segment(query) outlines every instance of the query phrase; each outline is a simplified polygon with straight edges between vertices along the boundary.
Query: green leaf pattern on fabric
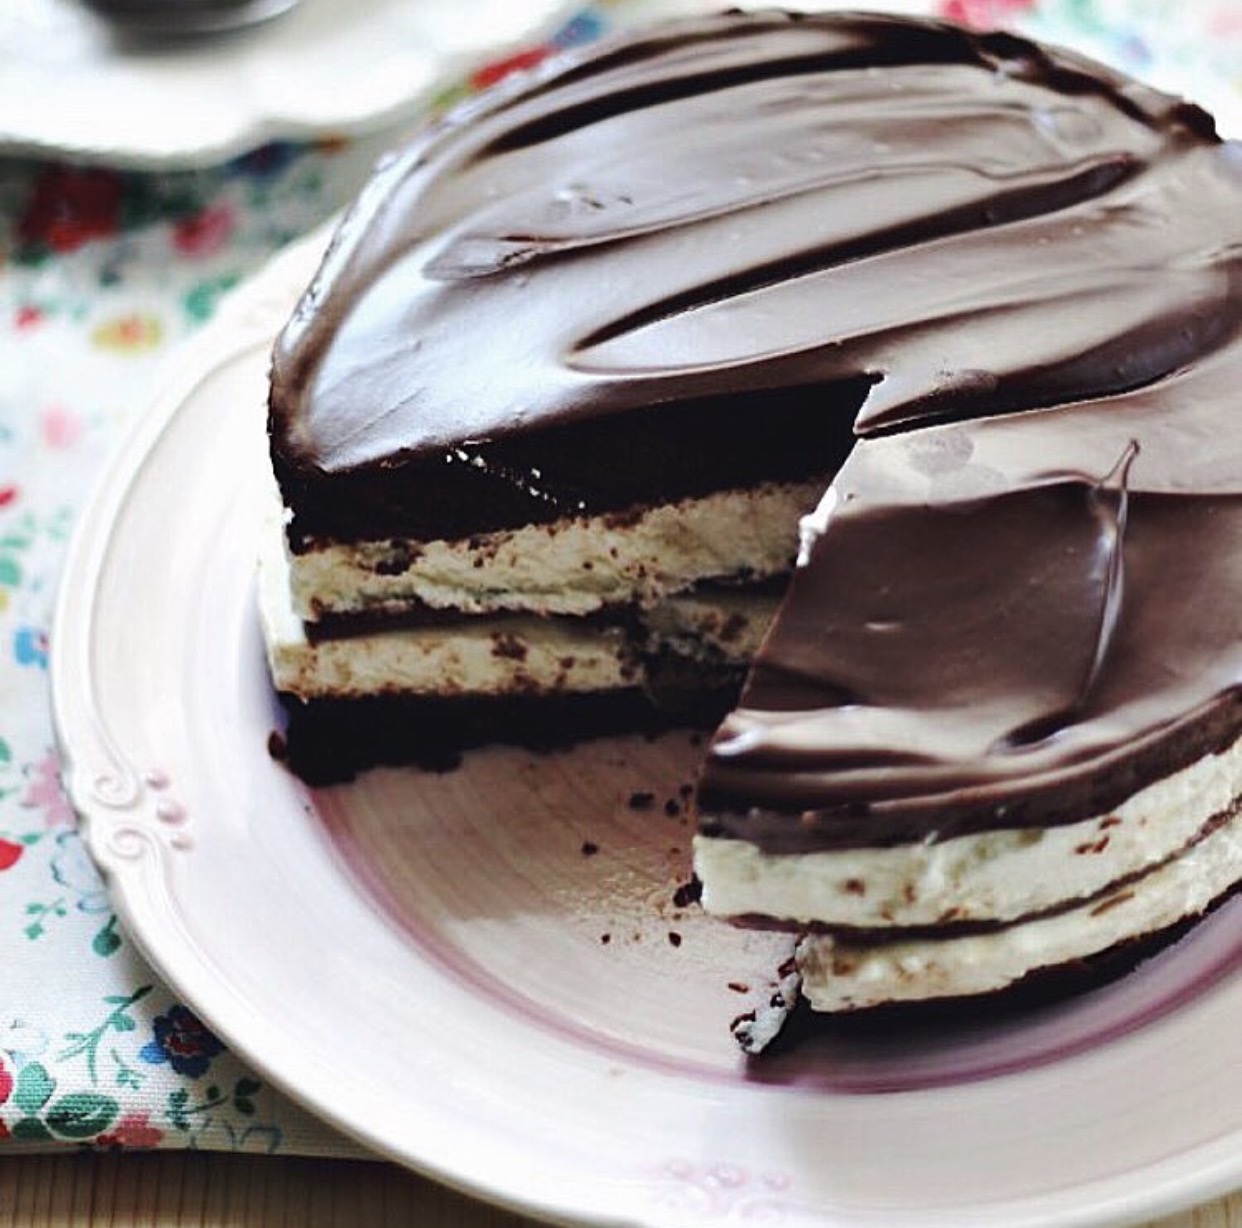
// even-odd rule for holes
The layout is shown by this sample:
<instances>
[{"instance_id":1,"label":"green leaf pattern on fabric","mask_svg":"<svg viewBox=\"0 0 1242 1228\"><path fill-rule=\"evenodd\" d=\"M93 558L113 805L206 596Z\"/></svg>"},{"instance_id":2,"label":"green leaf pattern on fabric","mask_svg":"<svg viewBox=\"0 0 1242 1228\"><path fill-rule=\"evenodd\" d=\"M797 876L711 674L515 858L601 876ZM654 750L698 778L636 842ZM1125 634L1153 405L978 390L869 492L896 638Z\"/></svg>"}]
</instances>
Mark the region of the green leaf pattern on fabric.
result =
<instances>
[{"instance_id":1,"label":"green leaf pattern on fabric","mask_svg":"<svg viewBox=\"0 0 1242 1228\"><path fill-rule=\"evenodd\" d=\"M55 1082L41 1063L33 1062L19 1069L14 1099L15 1106L27 1115L39 1114L54 1092Z\"/></svg>"}]
</instances>

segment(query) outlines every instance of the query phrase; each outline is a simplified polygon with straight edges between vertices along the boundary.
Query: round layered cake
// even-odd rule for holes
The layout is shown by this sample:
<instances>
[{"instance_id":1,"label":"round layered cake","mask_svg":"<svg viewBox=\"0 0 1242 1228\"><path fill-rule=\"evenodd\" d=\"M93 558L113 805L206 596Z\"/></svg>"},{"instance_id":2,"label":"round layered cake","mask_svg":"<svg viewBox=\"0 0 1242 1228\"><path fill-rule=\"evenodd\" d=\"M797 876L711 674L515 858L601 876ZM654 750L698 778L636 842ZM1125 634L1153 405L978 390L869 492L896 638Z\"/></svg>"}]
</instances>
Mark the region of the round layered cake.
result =
<instances>
[{"instance_id":1,"label":"round layered cake","mask_svg":"<svg viewBox=\"0 0 1242 1228\"><path fill-rule=\"evenodd\" d=\"M1206 113L1062 50L927 19L766 11L672 22L626 34L496 89L435 124L377 168L275 349L270 406L271 452L284 515L274 513L262 593L272 673L289 709L291 760L309 773L347 773L381 761L440 762L481 741L549 742L694 720L716 728L702 767L695 866L709 911L803 933L795 976L812 1008L828 1011L994 992L1170 934L1229 893L1242 875L1236 800L1242 791L1242 430L1242 150L1219 139Z\"/></svg>"}]
</instances>

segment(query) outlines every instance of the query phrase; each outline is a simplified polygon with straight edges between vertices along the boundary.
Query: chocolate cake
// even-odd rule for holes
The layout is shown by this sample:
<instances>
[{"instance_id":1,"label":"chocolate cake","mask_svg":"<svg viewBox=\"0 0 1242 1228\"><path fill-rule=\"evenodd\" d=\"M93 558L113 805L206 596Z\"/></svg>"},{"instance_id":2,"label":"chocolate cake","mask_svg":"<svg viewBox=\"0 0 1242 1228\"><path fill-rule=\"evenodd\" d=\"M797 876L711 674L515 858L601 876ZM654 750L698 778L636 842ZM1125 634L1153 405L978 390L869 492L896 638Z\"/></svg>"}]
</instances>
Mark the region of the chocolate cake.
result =
<instances>
[{"instance_id":1,"label":"chocolate cake","mask_svg":"<svg viewBox=\"0 0 1242 1228\"><path fill-rule=\"evenodd\" d=\"M1067 52L940 22L873 15L766 12L674 21L620 37L483 96L434 126L376 170L275 349L270 402L271 455L284 513L272 516L263 600L273 674L290 710L289 755L305 775L346 774L379 761L443 762L480 740L546 741L689 721L720 723L702 766L695 865L710 912L801 932L798 968L811 1007L827 1011L993 992L1183 925L1231 891L1242 875L1237 799L1242 790L1242 436L1234 422L1242 380L1242 150L1219 139L1206 113Z\"/></svg>"}]
</instances>

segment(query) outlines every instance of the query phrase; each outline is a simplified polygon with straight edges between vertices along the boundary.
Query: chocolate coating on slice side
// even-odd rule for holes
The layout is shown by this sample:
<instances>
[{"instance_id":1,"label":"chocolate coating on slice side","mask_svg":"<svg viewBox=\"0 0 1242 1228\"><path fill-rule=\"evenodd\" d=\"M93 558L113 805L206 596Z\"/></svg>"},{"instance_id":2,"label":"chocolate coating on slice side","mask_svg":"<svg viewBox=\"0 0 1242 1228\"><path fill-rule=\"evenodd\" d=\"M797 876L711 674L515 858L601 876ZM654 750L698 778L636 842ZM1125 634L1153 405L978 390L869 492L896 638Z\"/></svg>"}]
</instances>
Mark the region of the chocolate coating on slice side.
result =
<instances>
[{"instance_id":1,"label":"chocolate coating on slice side","mask_svg":"<svg viewBox=\"0 0 1242 1228\"><path fill-rule=\"evenodd\" d=\"M831 476L850 449L855 422L865 432L1105 393L1157 376L1196 350L1207 324L1169 323L1168 306L1196 293L1175 276L1168 290L1117 265L1117 253L1147 248L1150 267L1168 271L1186 248L1147 196L1186 156L1215 142L1204 113L1078 60L1007 35L977 35L947 24L877 16L756 13L675 22L603 44L518 87L499 90L436 126L381 168L346 221L319 276L276 346L271 403L273 465L294 518L291 542L385 536L444 537L612 510L771 479ZM1130 342L1136 334L1153 339L1136 360ZM1059 327L1070 312L1084 317L1074 330Z\"/></svg>"}]
</instances>

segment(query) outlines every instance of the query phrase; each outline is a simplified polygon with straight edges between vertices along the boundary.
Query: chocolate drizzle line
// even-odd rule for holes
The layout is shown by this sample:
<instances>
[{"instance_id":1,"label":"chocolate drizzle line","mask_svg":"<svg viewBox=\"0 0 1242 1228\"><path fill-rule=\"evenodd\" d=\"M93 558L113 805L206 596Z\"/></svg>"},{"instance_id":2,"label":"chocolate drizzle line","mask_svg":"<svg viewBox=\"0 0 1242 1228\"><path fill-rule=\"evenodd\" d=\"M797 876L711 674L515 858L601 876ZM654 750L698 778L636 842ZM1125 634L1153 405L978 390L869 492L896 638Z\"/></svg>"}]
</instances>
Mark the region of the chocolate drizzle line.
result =
<instances>
[{"instance_id":1,"label":"chocolate drizzle line","mask_svg":"<svg viewBox=\"0 0 1242 1228\"><path fill-rule=\"evenodd\" d=\"M710 831L789 851L1076 820L1232 741L1242 725L1242 436L1235 423L1242 372L1242 152L1219 141L1207 114L1069 53L937 22L857 14L806 16L768 12L687 20L622 37L470 105L390 159L364 193L275 351L270 420L274 469L293 514L293 549L353 538L448 537L616 511L766 480L832 480L836 507L806 555L736 710L711 747L700 792Z\"/></svg>"}]
</instances>

